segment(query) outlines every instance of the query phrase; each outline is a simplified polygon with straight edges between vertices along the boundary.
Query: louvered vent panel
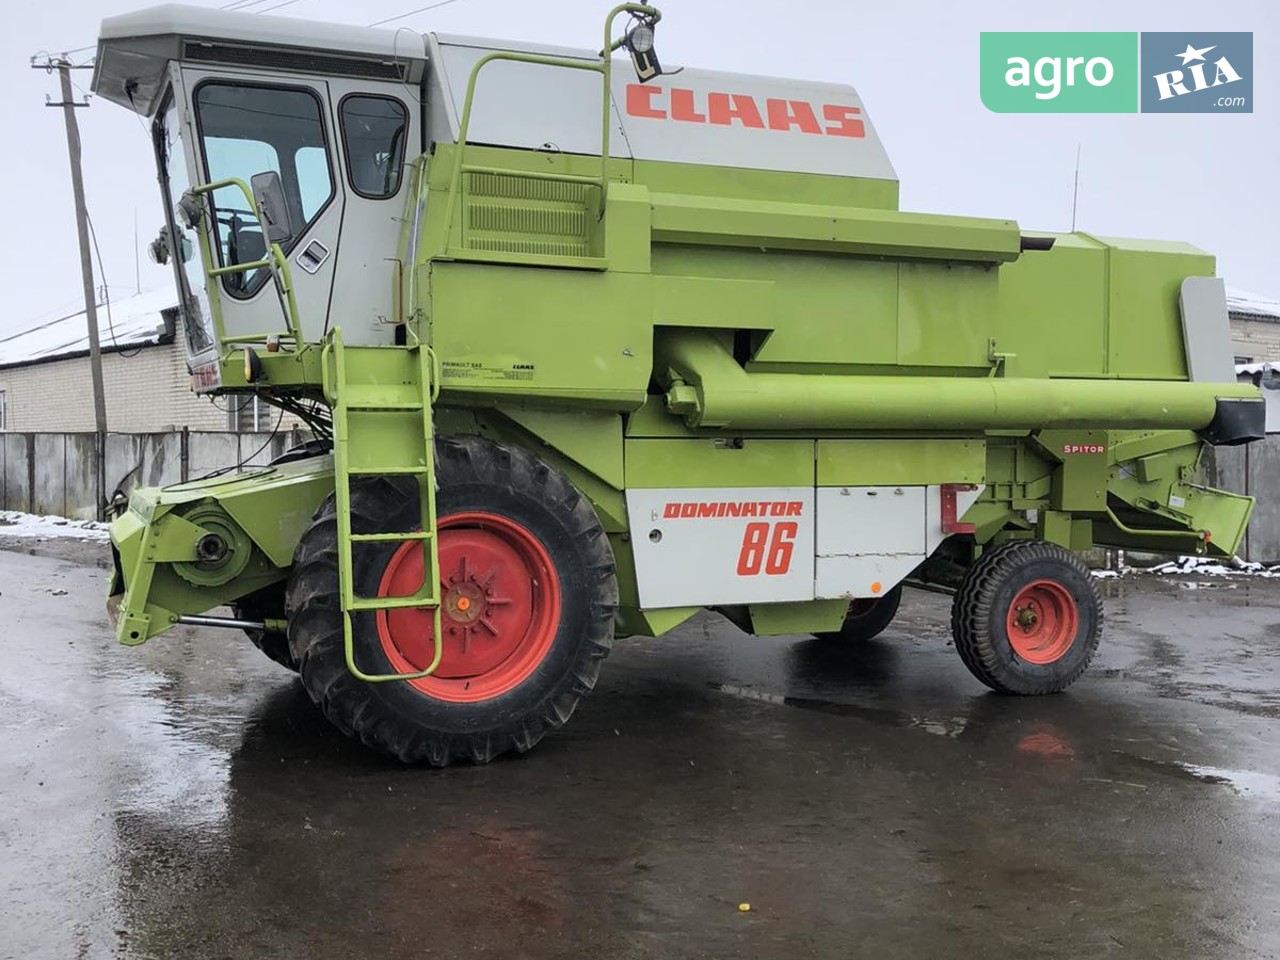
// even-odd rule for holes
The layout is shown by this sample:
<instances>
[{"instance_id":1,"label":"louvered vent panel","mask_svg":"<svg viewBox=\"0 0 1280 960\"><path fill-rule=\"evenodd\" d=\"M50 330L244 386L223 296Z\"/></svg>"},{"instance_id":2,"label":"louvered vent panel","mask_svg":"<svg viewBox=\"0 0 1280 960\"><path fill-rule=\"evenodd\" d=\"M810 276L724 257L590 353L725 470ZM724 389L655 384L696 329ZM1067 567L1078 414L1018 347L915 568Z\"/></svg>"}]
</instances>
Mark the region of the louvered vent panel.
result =
<instances>
[{"instance_id":1,"label":"louvered vent panel","mask_svg":"<svg viewBox=\"0 0 1280 960\"><path fill-rule=\"evenodd\" d=\"M467 176L465 204L464 245L472 250L548 256L584 257L589 255L590 223L588 208L592 189L587 185L502 174L472 173Z\"/></svg>"}]
</instances>

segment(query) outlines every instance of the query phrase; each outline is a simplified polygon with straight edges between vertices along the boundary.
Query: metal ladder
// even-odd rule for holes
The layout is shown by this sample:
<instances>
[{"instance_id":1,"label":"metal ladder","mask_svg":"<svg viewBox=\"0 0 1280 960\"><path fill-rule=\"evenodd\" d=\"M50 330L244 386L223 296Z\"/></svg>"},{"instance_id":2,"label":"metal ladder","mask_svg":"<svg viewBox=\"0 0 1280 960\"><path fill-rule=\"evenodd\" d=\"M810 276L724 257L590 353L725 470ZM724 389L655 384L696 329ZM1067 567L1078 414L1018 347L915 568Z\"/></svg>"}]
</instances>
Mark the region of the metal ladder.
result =
<instances>
[{"instance_id":1,"label":"metal ladder","mask_svg":"<svg viewBox=\"0 0 1280 960\"><path fill-rule=\"evenodd\" d=\"M346 663L351 674L363 681L375 683L419 679L430 675L438 668L442 655L441 602L436 518L432 404L438 395L439 376L431 347L417 341L407 346L344 346L340 329L334 328L324 343L322 358L324 394L332 410L333 420L340 593ZM367 674L355 663L352 618L355 613L430 608L434 616L434 655L430 666L416 673ZM416 482L422 519L418 530L353 533L351 527L351 488L354 480L375 476L412 476ZM399 597L364 597L355 593L354 563L357 545L364 543L420 544L423 552L423 584L414 595Z\"/></svg>"}]
</instances>

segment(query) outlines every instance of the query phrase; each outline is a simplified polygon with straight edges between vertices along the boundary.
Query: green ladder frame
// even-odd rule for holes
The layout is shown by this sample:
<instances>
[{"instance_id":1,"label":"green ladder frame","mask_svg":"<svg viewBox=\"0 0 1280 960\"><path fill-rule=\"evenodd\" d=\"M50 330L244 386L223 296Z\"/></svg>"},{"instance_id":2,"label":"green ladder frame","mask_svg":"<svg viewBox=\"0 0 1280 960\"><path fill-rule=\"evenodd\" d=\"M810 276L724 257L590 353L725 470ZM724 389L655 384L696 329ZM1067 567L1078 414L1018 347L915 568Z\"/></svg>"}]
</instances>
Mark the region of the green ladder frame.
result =
<instances>
[{"instance_id":1,"label":"green ladder frame","mask_svg":"<svg viewBox=\"0 0 1280 960\"><path fill-rule=\"evenodd\" d=\"M333 415L340 596L343 621L346 665L355 678L372 683L420 679L432 675L439 665L443 654L440 584L435 498L433 403L438 398L439 376L433 351L410 331L410 346L344 346L340 329L334 328L323 343L322 362L324 393ZM430 666L416 673L367 674L355 663L352 618L355 613L387 611L399 609L433 609L434 653ZM353 479L369 476L413 476L417 485L422 519L419 530L354 533L351 528L351 486ZM363 597L355 593L354 568L356 545L363 543L420 544L423 552L423 583L415 595L396 597Z\"/></svg>"}]
</instances>

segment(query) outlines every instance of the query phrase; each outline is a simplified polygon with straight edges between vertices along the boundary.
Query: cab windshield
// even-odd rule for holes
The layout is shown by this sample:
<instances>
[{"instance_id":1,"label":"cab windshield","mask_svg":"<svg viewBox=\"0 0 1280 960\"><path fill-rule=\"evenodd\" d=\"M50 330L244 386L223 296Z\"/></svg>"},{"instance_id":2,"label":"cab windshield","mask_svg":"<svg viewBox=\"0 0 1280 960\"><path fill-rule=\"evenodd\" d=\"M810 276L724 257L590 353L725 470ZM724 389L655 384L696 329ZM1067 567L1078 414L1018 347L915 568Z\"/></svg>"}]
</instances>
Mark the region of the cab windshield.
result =
<instances>
[{"instance_id":1,"label":"cab windshield","mask_svg":"<svg viewBox=\"0 0 1280 960\"><path fill-rule=\"evenodd\" d=\"M193 99L208 183L234 179L248 183L255 174L271 171L279 173L295 235L284 247L287 254L331 201L335 192L319 98L307 89L209 81L198 86ZM213 192L211 197L216 234L216 256L221 267L262 261L268 252L261 226L238 186L225 186ZM224 290L233 297L248 298L259 292L270 271L260 268L223 276Z\"/></svg>"}]
</instances>

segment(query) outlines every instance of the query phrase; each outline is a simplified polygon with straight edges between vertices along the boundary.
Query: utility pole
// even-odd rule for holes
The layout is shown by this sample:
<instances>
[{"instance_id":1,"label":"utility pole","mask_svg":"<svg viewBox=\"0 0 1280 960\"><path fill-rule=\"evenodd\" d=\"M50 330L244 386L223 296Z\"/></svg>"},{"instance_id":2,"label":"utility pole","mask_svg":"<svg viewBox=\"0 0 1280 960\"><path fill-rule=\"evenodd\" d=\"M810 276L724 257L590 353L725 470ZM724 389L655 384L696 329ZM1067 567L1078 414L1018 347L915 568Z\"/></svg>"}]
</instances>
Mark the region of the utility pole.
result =
<instances>
[{"instance_id":1,"label":"utility pole","mask_svg":"<svg viewBox=\"0 0 1280 960\"><path fill-rule=\"evenodd\" d=\"M42 64L32 63L33 67L51 72L56 69L59 73L62 103L47 101L46 106L63 108L66 131L80 254L83 289L92 374L97 442L97 502L99 519L105 519L106 499L105 458L107 435L107 421L96 303L96 296L81 164L81 146L76 109L88 106L87 99L81 103L74 100L70 70L83 68L73 66L65 57L55 60L51 58Z\"/></svg>"}]
</instances>

